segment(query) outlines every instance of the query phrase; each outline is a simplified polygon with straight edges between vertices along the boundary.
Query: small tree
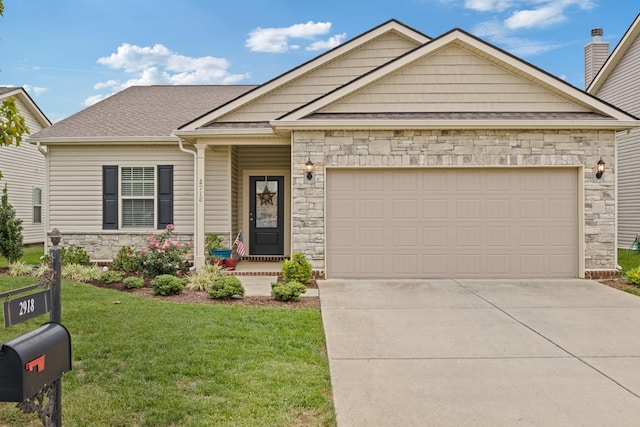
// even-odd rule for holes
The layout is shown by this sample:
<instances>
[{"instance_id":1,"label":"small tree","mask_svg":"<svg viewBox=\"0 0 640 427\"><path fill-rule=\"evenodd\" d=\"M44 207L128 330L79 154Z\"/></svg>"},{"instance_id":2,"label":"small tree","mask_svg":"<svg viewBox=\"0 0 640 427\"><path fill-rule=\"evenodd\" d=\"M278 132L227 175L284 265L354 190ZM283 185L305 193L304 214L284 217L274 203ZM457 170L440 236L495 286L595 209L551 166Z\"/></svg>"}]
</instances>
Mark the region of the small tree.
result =
<instances>
[{"instance_id":1,"label":"small tree","mask_svg":"<svg viewBox=\"0 0 640 427\"><path fill-rule=\"evenodd\" d=\"M5 184L0 205L0 254L6 258L11 263L18 261L23 253L22 220L16 217L15 209L8 203L8 193L7 184Z\"/></svg>"}]
</instances>

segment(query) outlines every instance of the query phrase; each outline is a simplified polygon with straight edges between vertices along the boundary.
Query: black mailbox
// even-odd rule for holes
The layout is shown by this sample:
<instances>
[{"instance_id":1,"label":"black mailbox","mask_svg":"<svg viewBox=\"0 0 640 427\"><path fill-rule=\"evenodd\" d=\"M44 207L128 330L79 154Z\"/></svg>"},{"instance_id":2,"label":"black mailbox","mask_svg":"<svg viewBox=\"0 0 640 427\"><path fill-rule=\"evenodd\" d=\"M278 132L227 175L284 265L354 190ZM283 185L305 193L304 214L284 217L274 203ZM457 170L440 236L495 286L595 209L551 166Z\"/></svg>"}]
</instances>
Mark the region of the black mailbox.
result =
<instances>
[{"instance_id":1,"label":"black mailbox","mask_svg":"<svg viewBox=\"0 0 640 427\"><path fill-rule=\"evenodd\" d=\"M0 401L11 402L20 402L35 395L39 391L61 377L63 373L71 371L71 343L69 331L62 324L50 322L43 325L36 329L0 345Z\"/></svg>"}]
</instances>

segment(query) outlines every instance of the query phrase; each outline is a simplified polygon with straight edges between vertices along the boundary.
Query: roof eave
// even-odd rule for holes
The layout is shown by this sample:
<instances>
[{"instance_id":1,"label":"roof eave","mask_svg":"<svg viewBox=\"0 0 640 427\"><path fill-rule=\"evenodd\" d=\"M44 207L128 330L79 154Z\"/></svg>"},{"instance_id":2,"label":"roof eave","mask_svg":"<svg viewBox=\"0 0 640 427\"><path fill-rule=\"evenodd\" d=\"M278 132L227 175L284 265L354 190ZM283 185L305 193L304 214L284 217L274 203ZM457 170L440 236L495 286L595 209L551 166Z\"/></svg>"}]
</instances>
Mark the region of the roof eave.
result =
<instances>
[{"instance_id":1,"label":"roof eave","mask_svg":"<svg viewBox=\"0 0 640 427\"><path fill-rule=\"evenodd\" d=\"M26 142L33 144L49 145L66 144L77 145L82 144L86 145L97 144L110 144L119 145L133 143L144 143L159 144L168 143L175 144L179 140L174 136L161 136L151 137L147 136L127 137L126 136L122 137L118 136L119 137L49 137L41 138L27 137Z\"/></svg>"},{"instance_id":2,"label":"roof eave","mask_svg":"<svg viewBox=\"0 0 640 427\"><path fill-rule=\"evenodd\" d=\"M640 127L640 121L598 120L586 120L582 121L568 120L467 120L321 120L305 120L285 121L275 120L270 123L277 131L306 130L320 130L337 129L360 130L368 129L375 130L392 130L409 129L413 130L430 129L562 129L592 129L621 131Z\"/></svg>"}]
</instances>

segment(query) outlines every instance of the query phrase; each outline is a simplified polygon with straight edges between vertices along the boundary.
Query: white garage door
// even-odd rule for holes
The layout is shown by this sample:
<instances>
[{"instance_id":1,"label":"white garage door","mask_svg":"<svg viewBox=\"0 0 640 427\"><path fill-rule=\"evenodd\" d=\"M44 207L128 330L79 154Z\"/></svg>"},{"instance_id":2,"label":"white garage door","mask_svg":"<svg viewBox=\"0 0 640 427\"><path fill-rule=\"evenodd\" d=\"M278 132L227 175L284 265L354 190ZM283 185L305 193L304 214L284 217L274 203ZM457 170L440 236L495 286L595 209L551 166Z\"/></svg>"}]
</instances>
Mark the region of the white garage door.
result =
<instances>
[{"instance_id":1,"label":"white garage door","mask_svg":"<svg viewBox=\"0 0 640 427\"><path fill-rule=\"evenodd\" d=\"M528 277L578 277L578 211L577 168L433 168L429 169L328 169L327 174L327 276L331 278L505 278Z\"/></svg>"}]
</instances>

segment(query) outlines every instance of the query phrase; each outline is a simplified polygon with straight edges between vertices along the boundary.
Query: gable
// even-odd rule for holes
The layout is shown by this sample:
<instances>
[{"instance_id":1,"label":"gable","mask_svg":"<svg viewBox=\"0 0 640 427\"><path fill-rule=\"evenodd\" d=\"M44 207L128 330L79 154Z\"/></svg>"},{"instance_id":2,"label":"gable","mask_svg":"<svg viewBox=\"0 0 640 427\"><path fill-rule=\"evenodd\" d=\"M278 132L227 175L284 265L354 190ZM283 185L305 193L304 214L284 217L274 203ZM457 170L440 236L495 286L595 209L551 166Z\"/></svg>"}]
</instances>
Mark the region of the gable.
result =
<instances>
[{"instance_id":1,"label":"gable","mask_svg":"<svg viewBox=\"0 0 640 427\"><path fill-rule=\"evenodd\" d=\"M605 63L602 70L598 76L600 77L594 86L589 88L590 92L607 101L635 115L640 115L640 104L637 97L640 93L640 80L638 76L640 73L640 24L637 24L637 30L631 33L625 41L625 45L616 47L611 57L613 61Z\"/></svg>"},{"instance_id":2,"label":"gable","mask_svg":"<svg viewBox=\"0 0 640 427\"><path fill-rule=\"evenodd\" d=\"M585 107L577 105L522 76L481 56L458 44L453 43L436 50L397 70L387 76L340 100L319 110L323 113L374 112L545 112L549 111L560 112L588 111Z\"/></svg>"},{"instance_id":3,"label":"gable","mask_svg":"<svg viewBox=\"0 0 640 427\"><path fill-rule=\"evenodd\" d=\"M392 19L326 52L311 60L296 67L249 92L182 125L179 129L181 134L192 132L200 128L211 128L228 123L245 123L264 124L289 111L303 105L311 100L347 83L355 77L429 41L429 37L397 21Z\"/></svg>"},{"instance_id":4,"label":"gable","mask_svg":"<svg viewBox=\"0 0 640 427\"><path fill-rule=\"evenodd\" d=\"M229 122L242 122L269 121L308 102L401 55L419 46L419 42L409 39L398 33L391 31L365 43L344 55L328 62L306 74L276 89L232 113L221 117L216 121Z\"/></svg>"},{"instance_id":5,"label":"gable","mask_svg":"<svg viewBox=\"0 0 640 427\"><path fill-rule=\"evenodd\" d=\"M317 129L340 125L355 129L363 127L394 129L409 126L424 128L438 127L443 128L512 128L516 126L523 128L574 128L580 119L580 127L627 129L638 126L635 117L576 88L548 73L459 29L455 29L417 48L331 92L272 121L271 125L279 131L308 128Z\"/></svg>"}]
</instances>

